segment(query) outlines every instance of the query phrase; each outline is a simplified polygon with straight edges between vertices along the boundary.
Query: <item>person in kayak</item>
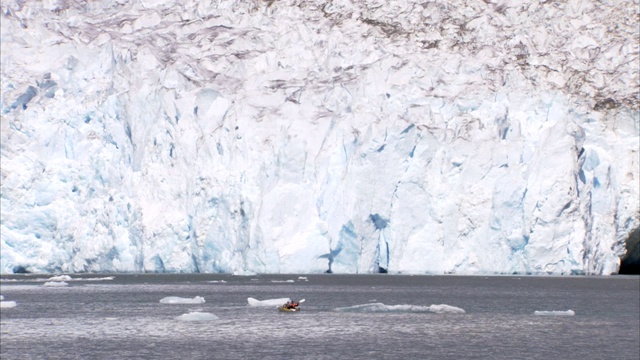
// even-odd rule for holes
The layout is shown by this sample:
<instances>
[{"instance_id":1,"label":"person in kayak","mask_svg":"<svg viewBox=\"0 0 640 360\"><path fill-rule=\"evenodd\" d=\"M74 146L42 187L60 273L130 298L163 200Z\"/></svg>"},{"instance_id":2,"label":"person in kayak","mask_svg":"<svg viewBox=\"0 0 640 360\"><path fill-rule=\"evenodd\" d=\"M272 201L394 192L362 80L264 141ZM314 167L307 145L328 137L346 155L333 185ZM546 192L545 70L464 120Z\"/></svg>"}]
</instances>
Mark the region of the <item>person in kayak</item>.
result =
<instances>
[{"instance_id":1,"label":"person in kayak","mask_svg":"<svg viewBox=\"0 0 640 360\"><path fill-rule=\"evenodd\" d=\"M289 300L283 307L286 309L295 309L299 306L299 302L294 302L296 301Z\"/></svg>"}]
</instances>

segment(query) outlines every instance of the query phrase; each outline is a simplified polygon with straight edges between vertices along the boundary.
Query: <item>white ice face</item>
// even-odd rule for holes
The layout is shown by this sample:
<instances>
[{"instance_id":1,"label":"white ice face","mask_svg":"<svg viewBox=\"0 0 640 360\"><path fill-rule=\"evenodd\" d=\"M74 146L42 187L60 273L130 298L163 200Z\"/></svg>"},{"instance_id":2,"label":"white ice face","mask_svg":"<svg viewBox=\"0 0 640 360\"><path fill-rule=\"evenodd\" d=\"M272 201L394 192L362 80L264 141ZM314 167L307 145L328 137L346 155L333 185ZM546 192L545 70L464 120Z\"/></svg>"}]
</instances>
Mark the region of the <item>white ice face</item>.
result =
<instances>
[{"instance_id":1,"label":"white ice face","mask_svg":"<svg viewBox=\"0 0 640 360\"><path fill-rule=\"evenodd\" d=\"M1 272L118 272L123 271L261 273L372 273L480 273L615 274L627 235L639 226L639 128L637 27L632 7L591 2L536 2L516 6L458 0L423 3L406 0L371 2L278 1L272 2L223 1L101 2L9 1L2 1L1 78Z\"/></svg>"}]
</instances>

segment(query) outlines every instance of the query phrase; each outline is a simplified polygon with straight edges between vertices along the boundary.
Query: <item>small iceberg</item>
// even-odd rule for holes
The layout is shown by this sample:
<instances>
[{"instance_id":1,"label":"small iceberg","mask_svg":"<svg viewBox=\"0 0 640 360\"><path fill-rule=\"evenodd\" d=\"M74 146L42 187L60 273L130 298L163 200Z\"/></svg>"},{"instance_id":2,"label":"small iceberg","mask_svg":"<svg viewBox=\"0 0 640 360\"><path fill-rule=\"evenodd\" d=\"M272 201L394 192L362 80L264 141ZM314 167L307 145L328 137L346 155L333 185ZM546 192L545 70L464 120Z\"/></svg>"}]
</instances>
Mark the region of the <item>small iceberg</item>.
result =
<instances>
[{"instance_id":1,"label":"small iceberg","mask_svg":"<svg viewBox=\"0 0 640 360\"><path fill-rule=\"evenodd\" d=\"M444 304L441 304L437 305L432 305L428 307L430 312L440 314L450 313L457 314L463 314L467 312L461 308L460 308Z\"/></svg>"},{"instance_id":2,"label":"small iceberg","mask_svg":"<svg viewBox=\"0 0 640 360\"><path fill-rule=\"evenodd\" d=\"M76 281L101 281L114 280L115 277L113 276L109 276L107 277L99 277L91 278L93 277L81 278L73 278L69 280Z\"/></svg>"},{"instance_id":3,"label":"small iceberg","mask_svg":"<svg viewBox=\"0 0 640 360\"><path fill-rule=\"evenodd\" d=\"M48 279L49 281L58 282L72 281L73 279L68 275L61 275L57 276L54 276Z\"/></svg>"},{"instance_id":4,"label":"small iceberg","mask_svg":"<svg viewBox=\"0 0 640 360\"><path fill-rule=\"evenodd\" d=\"M250 306L257 307L265 307L280 306L290 301L292 299L288 298L281 298L262 300L258 300L254 298L250 297L247 299L249 307Z\"/></svg>"},{"instance_id":5,"label":"small iceberg","mask_svg":"<svg viewBox=\"0 0 640 360\"><path fill-rule=\"evenodd\" d=\"M197 296L192 299L173 296L169 296L171 297L166 297L161 299L159 302L165 304L200 304L205 303L205 299L201 296Z\"/></svg>"},{"instance_id":6,"label":"small iceberg","mask_svg":"<svg viewBox=\"0 0 640 360\"><path fill-rule=\"evenodd\" d=\"M49 278L43 285L43 286L50 287L61 287L66 286L69 284L65 281L72 281L73 279L68 275L57 275L59 276L54 276Z\"/></svg>"},{"instance_id":7,"label":"small iceberg","mask_svg":"<svg viewBox=\"0 0 640 360\"><path fill-rule=\"evenodd\" d=\"M273 280L270 282L275 283L292 283L296 282L292 279L288 279L290 280Z\"/></svg>"},{"instance_id":8,"label":"small iceberg","mask_svg":"<svg viewBox=\"0 0 640 360\"><path fill-rule=\"evenodd\" d=\"M364 304L347 307L336 308L335 311L344 312L369 313L384 313L388 312L401 313L426 313L449 314L464 314L466 311L460 308L444 304L427 306L409 305L386 305L382 303L372 303L368 304Z\"/></svg>"},{"instance_id":9,"label":"small iceberg","mask_svg":"<svg viewBox=\"0 0 640 360\"><path fill-rule=\"evenodd\" d=\"M567 310L565 311L534 311L534 315L543 316L575 316L575 312L572 310Z\"/></svg>"},{"instance_id":10,"label":"small iceberg","mask_svg":"<svg viewBox=\"0 0 640 360\"><path fill-rule=\"evenodd\" d=\"M0 295L0 308L13 308L17 306L17 303L14 301L4 301L4 297Z\"/></svg>"},{"instance_id":11,"label":"small iceberg","mask_svg":"<svg viewBox=\"0 0 640 360\"><path fill-rule=\"evenodd\" d=\"M210 313L204 312L189 312L191 313L181 315L175 318L178 320L183 321L208 321L220 319L215 315Z\"/></svg>"}]
</instances>

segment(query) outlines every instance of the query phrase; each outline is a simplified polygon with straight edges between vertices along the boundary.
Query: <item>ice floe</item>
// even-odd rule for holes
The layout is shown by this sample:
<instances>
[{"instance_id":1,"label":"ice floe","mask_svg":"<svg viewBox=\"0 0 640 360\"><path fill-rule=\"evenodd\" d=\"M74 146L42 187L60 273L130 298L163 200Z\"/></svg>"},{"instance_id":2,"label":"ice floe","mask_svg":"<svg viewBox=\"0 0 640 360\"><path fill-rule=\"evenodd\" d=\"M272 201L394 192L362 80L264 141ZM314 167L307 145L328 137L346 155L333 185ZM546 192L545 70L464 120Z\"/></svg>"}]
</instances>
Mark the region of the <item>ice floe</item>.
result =
<instances>
[{"instance_id":1,"label":"ice floe","mask_svg":"<svg viewBox=\"0 0 640 360\"><path fill-rule=\"evenodd\" d=\"M288 298L279 298L262 300L258 300L254 298L250 297L247 300L249 306L258 307L275 306L279 306L284 304L290 301L292 299Z\"/></svg>"},{"instance_id":2,"label":"ice floe","mask_svg":"<svg viewBox=\"0 0 640 360\"><path fill-rule=\"evenodd\" d=\"M49 281L57 281L61 282L70 281L72 280L71 276L67 275L57 275L59 276L54 276L49 278Z\"/></svg>"},{"instance_id":3,"label":"ice floe","mask_svg":"<svg viewBox=\"0 0 640 360\"><path fill-rule=\"evenodd\" d=\"M565 311L534 311L534 315L543 316L575 316L575 312L572 310L567 310Z\"/></svg>"},{"instance_id":4,"label":"ice floe","mask_svg":"<svg viewBox=\"0 0 640 360\"><path fill-rule=\"evenodd\" d=\"M205 299L201 296L197 296L191 299L192 298L185 298L173 296L168 296L170 297L161 298L160 303L167 304L198 304L205 303Z\"/></svg>"},{"instance_id":5,"label":"ice floe","mask_svg":"<svg viewBox=\"0 0 640 360\"><path fill-rule=\"evenodd\" d=\"M4 296L0 295L0 308L11 308L16 307L17 303L14 301L4 301Z\"/></svg>"},{"instance_id":6,"label":"ice floe","mask_svg":"<svg viewBox=\"0 0 640 360\"><path fill-rule=\"evenodd\" d=\"M177 320L184 321L206 321L217 320L218 316L215 315L210 313L204 312L189 312L191 313L184 314L177 317L176 318Z\"/></svg>"},{"instance_id":7,"label":"ice floe","mask_svg":"<svg viewBox=\"0 0 640 360\"><path fill-rule=\"evenodd\" d=\"M247 271L243 270L233 271L233 275L238 276L255 276L256 274L255 272Z\"/></svg>"},{"instance_id":8,"label":"ice floe","mask_svg":"<svg viewBox=\"0 0 640 360\"><path fill-rule=\"evenodd\" d=\"M66 282L85 281L99 281L112 280L115 278L112 276L107 277L85 278L73 278L68 275L59 275L48 278L44 285L47 286L65 286L69 284ZM41 281L44 279L36 279L36 281Z\"/></svg>"},{"instance_id":9,"label":"ice floe","mask_svg":"<svg viewBox=\"0 0 640 360\"><path fill-rule=\"evenodd\" d=\"M427 306L411 305L386 305L382 303L369 303L367 304L363 304L346 307L336 308L335 311L346 312L373 313L391 312L406 313L434 313L441 314L445 313L460 314L464 314L466 311L460 308L444 304Z\"/></svg>"},{"instance_id":10,"label":"ice floe","mask_svg":"<svg viewBox=\"0 0 640 360\"><path fill-rule=\"evenodd\" d=\"M92 281L103 281L114 280L115 278L114 276L100 277L91 277L73 278L68 275L59 275L48 278L31 278L9 279L0 279L0 282L46 282L50 281L55 282L69 282Z\"/></svg>"}]
</instances>

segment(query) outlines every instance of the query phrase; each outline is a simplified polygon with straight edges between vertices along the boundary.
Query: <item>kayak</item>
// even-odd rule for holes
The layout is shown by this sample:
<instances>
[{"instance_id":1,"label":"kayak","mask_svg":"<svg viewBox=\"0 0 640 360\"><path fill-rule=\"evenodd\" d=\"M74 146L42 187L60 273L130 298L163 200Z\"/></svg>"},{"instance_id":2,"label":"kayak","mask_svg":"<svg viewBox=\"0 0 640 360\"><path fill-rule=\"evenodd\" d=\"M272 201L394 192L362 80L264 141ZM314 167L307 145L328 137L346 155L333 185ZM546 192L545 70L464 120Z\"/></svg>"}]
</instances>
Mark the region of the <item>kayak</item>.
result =
<instances>
[{"instance_id":1,"label":"kayak","mask_svg":"<svg viewBox=\"0 0 640 360\"><path fill-rule=\"evenodd\" d=\"M281 306L277 309L281 312L299 312L301 309L299 307L293 308L287 308L283 306Z\"/></svg>"},{"instance_id":2,"label":"kayak","mask_svg":"<svg viewBox=\"0 0 640 360\"><path fill-rule=\"evenodd\" d=\"M298 312L301 310L299 306L301 303L305 302L305 299L302 299L296 302L289 301L286 303L278 307L279 312ZM296 306L294 307L288 307L289 304L293 304Z\"/></svg>"}]
</instances>

